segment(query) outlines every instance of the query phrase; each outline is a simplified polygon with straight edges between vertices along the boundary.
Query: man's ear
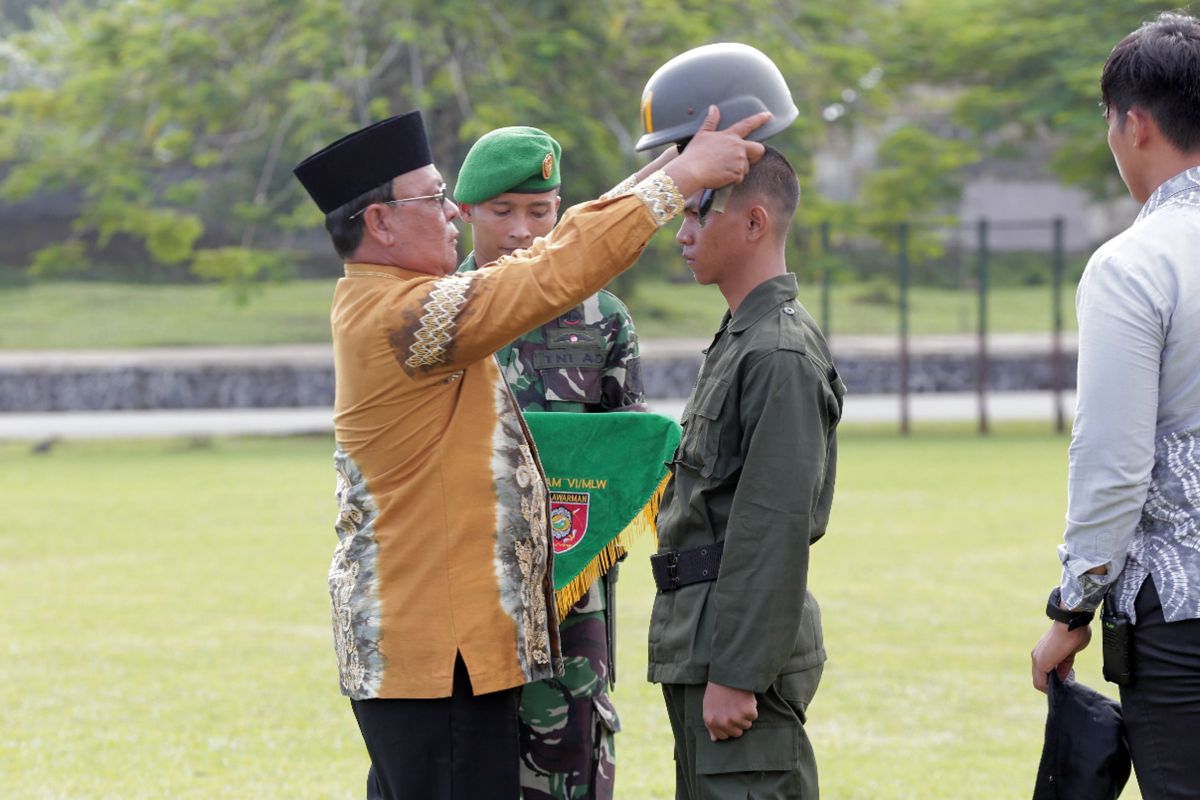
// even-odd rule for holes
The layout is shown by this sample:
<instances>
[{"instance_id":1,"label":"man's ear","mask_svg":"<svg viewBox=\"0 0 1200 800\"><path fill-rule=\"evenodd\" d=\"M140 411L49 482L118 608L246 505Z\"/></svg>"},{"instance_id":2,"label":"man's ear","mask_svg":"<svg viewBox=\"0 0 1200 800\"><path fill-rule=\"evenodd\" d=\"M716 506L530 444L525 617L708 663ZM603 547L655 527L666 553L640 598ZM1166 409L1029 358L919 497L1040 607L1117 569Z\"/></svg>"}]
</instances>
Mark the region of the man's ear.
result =
<instances>
[{"instance_id":1,"label":"man's ear","mask_svg":"<svg viewBox=\"0 0 1200 800\"><path fill-rule=\"evenodd\" d=\"M745 219L747 241L758 241L769 233L771 225L770 216L765 207L759 204L755 204L750 206Z\"/></svg>"},{"instance_id":2,"label":"man's ear","mask_svg":"<svg viewBox=\"0 0 1200 800\"><path fill-rule=\"evenodd\" d=\"M1144 110L1136 107L1131 107L1126 113L1125 123L1128 130L1124 132L1129 136L1134 147L1143 147L1150 143L1158 131L1157 125L1151 115Z\"/></svg>"},{"instance_id":3,"label":"man's ear","mask_svg":"<svg viewBox=\"0 0 1200 800\"><path fill-rule=\"evenodd\" d=\"M473 208L472 204L459 202L457 205L462 219L469 224L473 222Z\"/></svg>"},{"instance_id":4,"label":"man's ear","mask_svg":"<svg viewBox=\"0 0 1200 800\"><path fill-rule=\"evenodd\" d=\"M389 207L383 204L376 204L368 207L363 213L364 237L386 247L393 245L396 238L392 226L393 217L388 213Z\"/></svg>"}]
</instances>

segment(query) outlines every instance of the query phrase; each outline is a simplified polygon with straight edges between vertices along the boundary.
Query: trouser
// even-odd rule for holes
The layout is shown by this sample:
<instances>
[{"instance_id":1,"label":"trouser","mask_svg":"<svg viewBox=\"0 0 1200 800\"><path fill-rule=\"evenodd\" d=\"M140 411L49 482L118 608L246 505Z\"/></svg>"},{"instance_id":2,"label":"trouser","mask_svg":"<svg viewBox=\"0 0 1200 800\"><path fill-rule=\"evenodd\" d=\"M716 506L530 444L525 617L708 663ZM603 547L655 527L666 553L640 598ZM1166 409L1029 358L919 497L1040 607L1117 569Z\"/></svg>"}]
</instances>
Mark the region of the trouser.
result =
<instances>
[{"instance_id":1,"label":"trouser","mask_svg":"<svg viewBox=\"0 0 1200 800\"><path fill-rule=\"evenodd\" d=\"M782 676L764 693L756 694L758 718L741 737L712 742L703 722L703 698L706 685L663 684L663 691L675 741L676 781L676 800L744 800L749 797L759 800L819 800L819 788L815 755L804 728L806 709L816 691L823 667L818 667Z\"/></svg>"},{"instance_id":2,"label":"trouser","mask_svg":"<svg viewBox=\"0 0 1200 800\"><path fill-rule=\"evenodd\" d=\"M1137 622L1134 627L1132 656L1134 683L1120 690L1123 716L1139 787L1145 800L1194 800L1200 797L1200 696L1200 619L1165 623L1160 599L1152 578L1147 578L1136 599Z\"/></svg>"},{"instance_id":3,"label":"trouser","mask_svg":"<svg viewBox=\"0 0 1200 800\"><path fill-rule=\"evenodd\" d=\"M516 799L519 791L518 772L517 717L518 692L516 688L477 696L473 695L465 665L460 655L456 660L451 698L350 700L371 761L367 782L367 800L477 800L481 798Z\"/></svg>"},{"instance_id":4,"label":"trouser","mask_svg":"<svg viewBox=\"0 0 1200 800\"><path fill-rule=\"evenodd\" d=\"M619 721L608 694L610 654L608 646L608 597L605 591L606 579L599 579L560 623L560 638L565 674L528 684L522 688L519 715L522 800L612 800L615 775L614 733L619 730Z\"/></svg>"}]
</instances>

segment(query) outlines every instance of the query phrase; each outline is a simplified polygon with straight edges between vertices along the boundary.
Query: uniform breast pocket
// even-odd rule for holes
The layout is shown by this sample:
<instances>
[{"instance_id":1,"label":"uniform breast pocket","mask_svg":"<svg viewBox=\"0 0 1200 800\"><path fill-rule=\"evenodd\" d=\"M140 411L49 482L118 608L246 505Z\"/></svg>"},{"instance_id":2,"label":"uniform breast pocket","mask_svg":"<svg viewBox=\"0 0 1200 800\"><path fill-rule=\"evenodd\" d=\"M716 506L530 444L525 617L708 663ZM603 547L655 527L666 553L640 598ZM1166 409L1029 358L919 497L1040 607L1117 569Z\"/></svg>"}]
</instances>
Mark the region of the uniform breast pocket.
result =
<instances>
[{"instance_id":1,"label":"uniform breast pocket","mask_svg":"<svg viewBox=\"0 0 1200 800\"><path fill-rule=\"evenodd\" d=\"M546 400L553 401L592 404L599 403L601 399L601 370L597 367L586 367L582 368L550 369L541 372Z\"/></svg>"},{"instance_id":2,"label":"uniform breast pocket","mask_svg":"<svg viewBox=\"0 0 1200 800\"><path fill-rule=\"evenodd\" d=\"M547 341L548 348L533 353L533 366L542 380L546 399L550 401L585 403L596 403L600 401L601 387L601 374L605 364L606 352L601 341L595 341L598 335L590 335L590 330L584 329L573 333L574 340L564 339L562 333Z\"/></svg>"},{"instance_id":3,"label":"uniform breast pocket","mask_svg":"<svg viewBox=\"0 0 1200 800\"><path fill-rule=\"evenodd\" d=\"M721 413L728 391L728 382L716 379L708 379L698 385L687 408L682 422L683 432L675 460L677 464L697 472L704 478L712 477L717 466L721 429Z\"/></svg>"}]
</instances>

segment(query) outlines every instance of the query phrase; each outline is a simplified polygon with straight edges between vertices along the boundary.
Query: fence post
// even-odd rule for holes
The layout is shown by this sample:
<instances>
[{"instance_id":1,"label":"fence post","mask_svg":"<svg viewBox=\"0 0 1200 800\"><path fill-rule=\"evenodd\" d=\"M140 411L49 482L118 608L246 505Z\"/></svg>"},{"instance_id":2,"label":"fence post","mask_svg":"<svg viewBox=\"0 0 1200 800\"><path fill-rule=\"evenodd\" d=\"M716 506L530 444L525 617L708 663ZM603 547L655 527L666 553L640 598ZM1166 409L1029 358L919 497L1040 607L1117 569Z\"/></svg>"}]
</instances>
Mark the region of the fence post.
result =
<instances>
[{"instance_id":1,"label":"fence post","mask_svg":"<svg viewBox=\"0 0 1200 800\"><path fill-rule=\"evenodd\" d=\"M979 434L986 435L989 431L987 400L988 364L987 339L987 306L989 258L988 223L986 219L980 219L978 223L978 342L977 369L978 421Z\"/></svg>"},{"instance_id":2,"label":"fence post","mask_svg":"<svg viewBox=\"0 0 1200 800\"><path fill-rule=\"evenodd\" d=\"M822 271L821 300L821 328L827 341L829 340L832 334L831 321L831 271L830 261L832 257L831 234L831 223L827 220L821 223L820 234L824 264Z\"/></svg>"},{"instance_id":3,"label":"fence post","mask_svg":"<svg viewBox=\"0 0 1200 800\"><path fill-rule=\"evenodd\" d=\"M1065 429L1065 415L1063 398L1064 384L1064 363L1062 343L1063 324L1062 303L1064 276L1064 220L1056 217L1053 221L1052 297L1053 306L1052 315L1052 335L1051 350L1053 382L1052 388L1055 413L1055 432L1062 433Z\"/></svg>"},{"instance_id":4,"label":"fence post","mask_svg":"<svg viewBox=\"0 0 1200 800\"><path fill-rule=\"evenodd\" d=\"M908 318L909 258L908 246L908 223L899 223L897 228L898 246L899 288L898 301L899 323L899 374L900 430L903 435L908 435L910 428L909 388L909 341Z\"/></svg>"}]
</instances>

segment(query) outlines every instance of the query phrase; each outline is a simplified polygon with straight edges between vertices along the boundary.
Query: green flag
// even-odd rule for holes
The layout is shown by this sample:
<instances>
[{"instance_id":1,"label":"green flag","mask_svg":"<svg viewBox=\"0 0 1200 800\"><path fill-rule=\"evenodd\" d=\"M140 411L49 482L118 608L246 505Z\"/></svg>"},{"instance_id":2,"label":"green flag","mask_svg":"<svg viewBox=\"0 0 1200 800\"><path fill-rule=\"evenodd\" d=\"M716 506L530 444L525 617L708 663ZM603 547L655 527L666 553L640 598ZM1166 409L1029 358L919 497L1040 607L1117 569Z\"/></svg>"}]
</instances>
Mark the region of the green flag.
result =
<instances>
[{"instance_id":1,"label":"green flag","mask_svg":"<svg viewBox=\"0 0 1200 800\"><path fill-rule=\"evenodd\" d=\"M550 497L549 517L555 555L554 582L560 618L581 598L598 576L604 574L639 536L654 532L658 505L670 474L669 463L680 439L681 427L671 419L657 414L632 412L599 413L531 412L524 414L546 476Z\"/></svg>"}]
</instances>

